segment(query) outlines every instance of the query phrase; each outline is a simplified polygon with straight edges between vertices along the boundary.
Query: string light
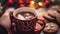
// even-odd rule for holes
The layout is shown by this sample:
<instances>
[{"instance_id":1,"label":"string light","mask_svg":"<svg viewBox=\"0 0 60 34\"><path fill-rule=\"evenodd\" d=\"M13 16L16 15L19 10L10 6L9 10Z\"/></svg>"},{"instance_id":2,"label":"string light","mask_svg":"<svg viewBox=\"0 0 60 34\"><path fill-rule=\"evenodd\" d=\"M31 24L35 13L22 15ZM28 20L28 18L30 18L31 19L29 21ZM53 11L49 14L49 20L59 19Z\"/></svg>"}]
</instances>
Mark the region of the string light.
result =
<instances>
[{"instance_id":1,"label":"string light","mask_svg":"<svg viewBox=\"0 0 60 34\"><path fill-rule=\"evenodd\" d=\"M56 0L51 0L53 2Z\"/></svg>"},{"instance_id":2,"label":"string light","mask_svg":"<svg viewBox=\"0 0 60 34\"><path fill-rule=\"evenodd\" d=\"M40 6L44 6L43 2L38 2L39 7Z\"/></svg>"},{"instance_id":3,"label":"string light","mask_svg":"<svg viewBox=\"0 0 60 34\"><path fill-rule=\"evenodd\" d=\"M31 0L33 1L30 1L30 5L29 6L33 9L35 9L35 1Z\"/></svg>"},{"instance_id":4,"label":"string light","mask_svg":"<svg viewBox=\"0 0 60 34\"><path fill-rule=\"evenodd\" d=\"M34 4L36 2L32 1L31 0L31 4Z\"/></svg>"}]
</instances>

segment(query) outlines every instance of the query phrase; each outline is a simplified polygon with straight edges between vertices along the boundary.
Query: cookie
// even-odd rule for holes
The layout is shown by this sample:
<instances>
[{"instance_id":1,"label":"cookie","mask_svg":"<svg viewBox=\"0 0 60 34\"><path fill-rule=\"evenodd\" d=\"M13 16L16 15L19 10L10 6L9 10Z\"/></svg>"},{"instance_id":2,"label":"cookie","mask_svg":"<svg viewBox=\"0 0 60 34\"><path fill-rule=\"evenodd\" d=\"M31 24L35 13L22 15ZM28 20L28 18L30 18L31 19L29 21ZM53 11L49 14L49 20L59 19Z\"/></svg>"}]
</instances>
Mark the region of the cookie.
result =
<instances>
[{"instance_id":1,"label":"cookie","mask_svg":"<svg viewBox=\"0 0 60 34\"><path fill-rule=\"evenodd\" d=\"M59 24L60 24L60 14L58 14L57 16L56 14L56 19Z\"/></svg>"},{"instance_id":2,"label":"cookie","mask_svg":"<svg viewBox=\"0 0 60 34\"><path fill-rule=\"evenodd\" d=\"M55 10L60 7L58 5L54 5L49 8L51 9L55 9Z\"/></svg>"},{"instance_id":3,"label":"cookie","mask_svg":"<svg viewBox=\"0 0 60 34\"><path fill-rule=\"evenodd\" d=\"M44 29L43 30L44 34L45 33L51 34L57 32L59 28L58 25L52 22L50 23L46 23L46 25Z\"/></svg>"},{"instance_id":4,"label":"cookie","mask_svg":"<svg viewBox=\"0 0 60 34\"><path fill-rule=\"evenodd\" d=\"M43 18L50 20L54 20L56 19L48 15L47 11L43 16Z\"/></svg>"},{"instance_id":5,"label":"cookie","mask_svg":"<svg viewBox=\"0 0 60 34\"><path fill-rule=\"evenodd\" d=\"M57 9L58 13L60 13L60 8Z\"/></svg>"},{"instance_id":6,"label":"cookie","mask_svg":"<svg viewBox=\"0 0 60 34\"><path fill-rule=\"evenodd\" d=\"M48 12L48 16L49 15L52 17L57 17L55 16L59 13L55 10L50 9L46 12Z\"/></svg>"}]
</instances>

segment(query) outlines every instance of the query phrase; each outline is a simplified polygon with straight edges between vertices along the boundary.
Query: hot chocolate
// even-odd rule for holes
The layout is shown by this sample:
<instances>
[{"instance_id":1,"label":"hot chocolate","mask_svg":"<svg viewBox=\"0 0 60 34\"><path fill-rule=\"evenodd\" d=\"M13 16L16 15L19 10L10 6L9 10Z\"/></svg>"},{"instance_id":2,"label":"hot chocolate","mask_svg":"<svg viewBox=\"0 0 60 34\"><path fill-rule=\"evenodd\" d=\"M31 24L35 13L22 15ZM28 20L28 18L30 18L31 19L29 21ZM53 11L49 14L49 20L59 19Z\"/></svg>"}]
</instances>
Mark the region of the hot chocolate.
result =
<instances>
[{"instance_id":1,"label":"hot chocolate","mask_svg":"<svg viewBox=\"0 0 60 34\"><path fill-rule=\"evenodd\" d=\"M18 19L23 20L30 20L34 18L36 16L31 12L20 12L16 15Z\"/></svg>"},{"instance_id":2,"label":"hot chocolate","mask_svg":"<svg viewBox=\"0 0 60 34\"><path fill-rule=\"evenodd\" d=\"M36 27L36 23L38 20L41 20L44 24L41 24L43 27L41 29L43 29L44 26L43 25L45 25L45 20L44 19L38 19L35 10L28 7L19 8L14 11L11 18L11 21L14 22L16 24L16 34L35 34L38 33L38 32L33 31L35 30L35 27ZM38 30L39 31L39 34L40 34L40 32L41 30ZM37 30L37 29L36 29Z\"/></svg>"}]
</instances>

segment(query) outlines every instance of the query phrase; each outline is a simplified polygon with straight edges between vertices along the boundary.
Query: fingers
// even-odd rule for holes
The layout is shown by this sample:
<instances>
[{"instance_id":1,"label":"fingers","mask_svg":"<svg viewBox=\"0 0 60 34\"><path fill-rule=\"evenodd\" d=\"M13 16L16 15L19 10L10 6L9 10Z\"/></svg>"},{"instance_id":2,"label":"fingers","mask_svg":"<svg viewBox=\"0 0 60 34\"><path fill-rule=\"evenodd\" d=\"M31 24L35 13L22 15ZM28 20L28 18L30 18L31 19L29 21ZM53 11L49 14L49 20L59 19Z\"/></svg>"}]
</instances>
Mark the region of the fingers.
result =
<instances>
[{"instance_id":1,"label":"fingers","mask_svg":"<svg viewBox=\"0 0 60 34\"><path fill-rule=\"evenodd\" d=\"M15 22L12 23L13 29L15 32L16 30L16 26Z\"/></svg>"},{"instance_id":2,"label":"fingers","mask_svg":"<svg viewBox=\"0 0 60 34\"><path fill-rule=\"evenodd\" d=\"M13 8L9 8L5 10L7 11L3 14L8 15L14 12L16 10Z\"/></svg>"},{"instance_id":3,"label":"fingers","mask_svg":"<svg viewBox=\"0 0 60 34\"><path fill-rule=\"evenodd\" d=\"M12 12L16 9L14 8L10 8L6 9L6 13L8 11L11 12Z\"/></svg>"},{"instance_id":4,"label":"fingers","mask_svg":"<svg viewBox=\"0 0 60 34\"><path fill-rule=\"evenodd\" d=\"M1 23L0 24L6 28L7 29L9 29L11 25L10 16L9 14L13 12L15 9L11 8L7 9L5 13L1 16L0 21Z\"/></svg>"},{"instance_id":5,"label":"fingers","mask_svg":"<svg viewBox=\"0 0 60 34\"><path fill-rule=\"evenodd\" d=\"M0 24L6 28L7 29L9 29L11 25L10 18L6 15L2 15L1 19L0 17L0 21L1 23Z\"/></svg>"}]
</instances>

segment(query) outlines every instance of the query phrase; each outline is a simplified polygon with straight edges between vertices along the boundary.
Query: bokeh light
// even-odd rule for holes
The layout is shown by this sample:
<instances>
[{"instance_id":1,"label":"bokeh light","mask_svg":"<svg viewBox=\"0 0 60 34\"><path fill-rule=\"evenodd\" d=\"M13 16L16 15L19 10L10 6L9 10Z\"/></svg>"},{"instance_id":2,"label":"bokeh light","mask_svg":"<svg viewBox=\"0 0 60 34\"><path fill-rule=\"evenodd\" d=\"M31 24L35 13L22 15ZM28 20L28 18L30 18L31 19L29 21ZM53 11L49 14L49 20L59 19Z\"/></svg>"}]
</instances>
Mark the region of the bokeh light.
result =
<instances>
[{"instance_id":1,"label":"bokeh light","mask_svg":"<svg viewBox=\"0 0 60 34\"><path fill-rule=\"evenodd\" d=\"M32 1L31 0L31 4L34 4L36 2Z\"/></svg>"},{"instance_id":2,"label":"bokeh light","mask_svg":"<svg viewBox=\"0 0 60 34\"><path fill-rule=\"evenodd\" d=\"M42 2L38 2L39 7L40 6L44 6L44 3Z\"/></svg>"}]
</instances>

